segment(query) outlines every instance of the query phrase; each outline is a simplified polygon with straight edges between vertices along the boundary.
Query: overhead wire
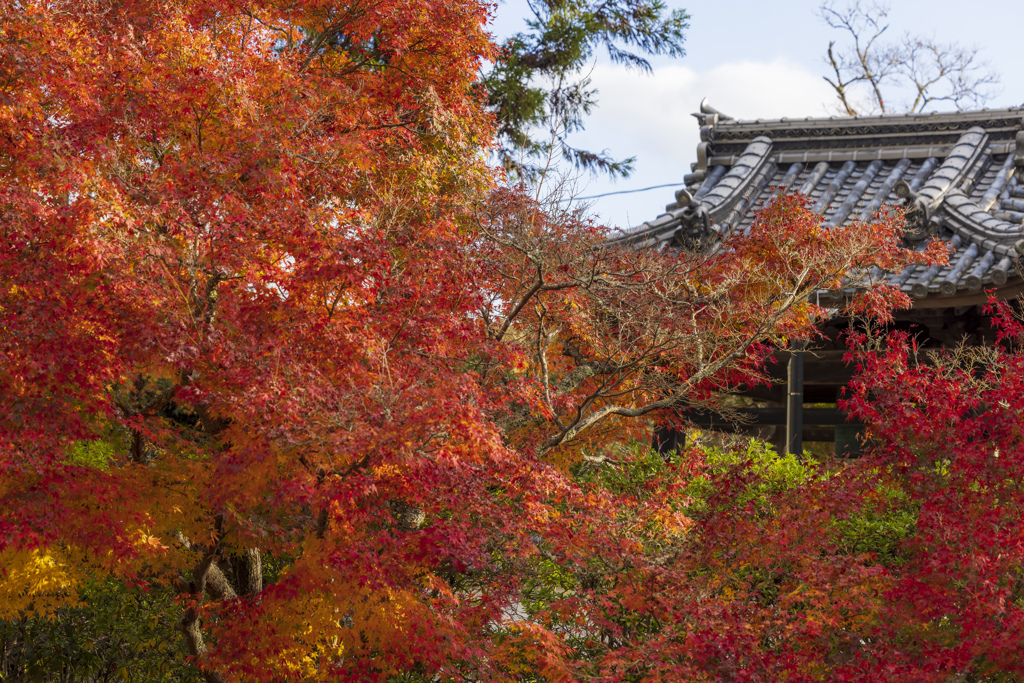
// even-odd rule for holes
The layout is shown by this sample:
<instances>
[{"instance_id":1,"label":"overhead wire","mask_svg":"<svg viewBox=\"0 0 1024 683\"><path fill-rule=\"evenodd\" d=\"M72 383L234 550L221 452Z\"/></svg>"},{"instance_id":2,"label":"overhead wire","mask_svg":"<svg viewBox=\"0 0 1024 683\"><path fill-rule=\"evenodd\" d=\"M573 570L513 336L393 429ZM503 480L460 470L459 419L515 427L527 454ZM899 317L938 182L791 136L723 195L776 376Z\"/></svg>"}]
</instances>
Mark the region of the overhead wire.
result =
<instances>
[{"instance_id":1,"label":"overhead wire","mask_svg":"<svg viewBox=\"0 0 1024 683\"><path fill-rule=\"evenodd\" d=\"M685 182L678 182L676 183L671 183L630 190L623 190L610 192L589 196L562 198L559 202L580 201L601 198L614 195L637 193L656 189L660 189L670 187L684 186Z\"/></svg>"}]
</instances>

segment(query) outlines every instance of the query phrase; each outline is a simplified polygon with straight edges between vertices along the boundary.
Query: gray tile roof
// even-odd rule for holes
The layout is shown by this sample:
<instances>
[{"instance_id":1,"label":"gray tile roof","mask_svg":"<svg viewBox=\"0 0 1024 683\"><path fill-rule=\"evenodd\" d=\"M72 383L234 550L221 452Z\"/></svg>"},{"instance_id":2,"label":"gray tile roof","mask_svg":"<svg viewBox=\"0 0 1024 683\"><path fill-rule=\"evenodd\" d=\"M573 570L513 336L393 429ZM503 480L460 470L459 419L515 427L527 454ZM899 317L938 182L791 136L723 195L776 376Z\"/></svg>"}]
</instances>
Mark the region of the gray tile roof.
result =
<instances>
[{"instance_id":1,"label":"gray tile roof","mask_svg":"<svg viewBox=\"0 0 1024 683\"><path fill-rule=\"evenodd\" d=\"M703 103L697 116L702 134L692 171L662 215L621 234L612 241L650 248L689 248L713 246L718 236L749 228L757 208L779 191L796 191L806 195L828 225L837 226L854 219L867 220L884 204L902 205L907 214L906 241L919 249L938 238L953 248L947 265L939 267L910 267L899 273L878 274L919 300L941 306L943 298L958 297L1022 280L1018 255L1024 252L1024 108L938 114L761 121L736 121ZM848 292L832 292L836 299Z\"/></svg>"}]
</instances>

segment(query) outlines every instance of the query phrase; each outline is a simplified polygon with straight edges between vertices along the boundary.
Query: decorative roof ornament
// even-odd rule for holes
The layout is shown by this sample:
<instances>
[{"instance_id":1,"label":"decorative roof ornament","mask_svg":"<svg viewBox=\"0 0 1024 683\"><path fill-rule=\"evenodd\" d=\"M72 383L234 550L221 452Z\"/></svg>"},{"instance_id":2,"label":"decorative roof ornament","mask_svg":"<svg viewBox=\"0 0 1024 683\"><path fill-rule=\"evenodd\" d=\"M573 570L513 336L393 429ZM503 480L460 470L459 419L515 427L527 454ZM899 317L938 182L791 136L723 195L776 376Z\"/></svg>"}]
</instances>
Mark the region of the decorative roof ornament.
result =
<instances>
[{"instance_id":1,"label":"decorative roof ornament","mask_svg":"<svg viewBox=\"0 0 1024 683\"><path fill-rule=\"evenodd\" d=\"M686 175L684 179L687 184L696 183L706 179L708 170L708 160L713 151L712 136L712 128L721 121L734 121L734 119L713 107L708 103L708 99L704 98L701 102L698 112L692 114L698 121L700 125L700 142L697 149L697 162L691 165L691 173Z\"/></svg>"},{"instance_id":2,"label":"decorative roof ornament","mask_svg":"<svg viewBox=\"0 0 1024 683\"><path fill-rule=\"evenodd\" d=\"M691 114L699 120L701 126L713 126L720 121L734 121L735 119L718 110L710 105L706 97L702 99L699 108L699 112Z\"/></svg>"},{"instance_id":3,"label":"decorative roof ornament","mask_svg":"<svg viewBox=\"0 0 1024 683\"><path fill-rule=\"evenodd\" d=\"M702 202L686 206L679 211L679 226L673 234L670 243L674 247L689 251L704 251L718 239L718 233L712 228L710 214L707 207Z\"/></svg>"},{"instance_id":4,"label":"decorative roof ornament","mask_svg":"<svg viewBox=\"0 0 1024 683\"><path fill-rule=\"evenodd\" d=\"M937 231L937 226L930 219L931 209L928 200L914 191L905 179L900 179L895 186L895 193L898 198L902 199L905 219L904 240L911 244L919 243Z\"/></svg>"}]
</instances>

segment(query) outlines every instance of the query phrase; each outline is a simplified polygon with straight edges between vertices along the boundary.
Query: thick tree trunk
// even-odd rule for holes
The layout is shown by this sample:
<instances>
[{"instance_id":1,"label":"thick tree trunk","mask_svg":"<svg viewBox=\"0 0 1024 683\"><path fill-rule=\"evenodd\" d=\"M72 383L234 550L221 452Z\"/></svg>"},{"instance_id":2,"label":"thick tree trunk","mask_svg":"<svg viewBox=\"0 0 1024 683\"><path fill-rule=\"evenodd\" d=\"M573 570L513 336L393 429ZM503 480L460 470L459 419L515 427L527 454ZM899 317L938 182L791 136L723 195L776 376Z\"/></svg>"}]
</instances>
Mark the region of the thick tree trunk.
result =
<instances>
[{"instance_id":1,"label":"thick tree trunk","mask_svg":"<svg viewBox=\"0 0 1024 683\"><path fill-rule=\"evenodd\" d=\"M254 595L260 593L263 587L262 576L261 551L256 547L245 551L242 555L232 557L231 562L238 594L244 596Z\"/></svg>"},{"instance_id":2,"label":"thick tree trunk","mask_svg":"<svg viewBox=\"0 0 1024 683\"><path fill-rule=\"evenodd\" d=\"M177 625L178 629L183 635L188 652L194 658L198 659L205 653L206 649L199 618L199 608L208 589L212 594L219 591L224 595L226 590L234 593L215 561L220 547L218 541L206 551L192 573L192 580L182 588L191 598L191 603L186 609ZM223 683L223 679L217 672L201 670L207 683ZM214 523L217 538L222 537L223 518L218 514ZM188 540L181 536L186 546L190 547Z\"/></svg>"},{"instance_id":3,"label":"thick tree trunk","mask_svg":"<svg viewBox=\"0 0 1024 683\"><path fill-rule=\"evenodd\" d=\"M225 574L217 564L213 564L210 568L207 576L206 587L208 593L212 598L225 600L236 599L238 595L228 580Z\"/></svg>"}]
</instances>

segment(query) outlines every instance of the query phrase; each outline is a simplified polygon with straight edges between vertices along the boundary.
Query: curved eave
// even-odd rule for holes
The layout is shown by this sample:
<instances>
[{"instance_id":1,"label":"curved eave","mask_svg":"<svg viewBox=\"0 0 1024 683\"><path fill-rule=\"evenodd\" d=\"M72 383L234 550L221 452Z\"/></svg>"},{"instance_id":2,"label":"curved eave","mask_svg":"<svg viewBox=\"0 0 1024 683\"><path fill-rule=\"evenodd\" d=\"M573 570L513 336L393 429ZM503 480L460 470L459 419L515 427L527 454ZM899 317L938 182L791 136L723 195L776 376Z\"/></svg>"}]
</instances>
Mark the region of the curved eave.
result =
<instances>
[{"instance_id":1,"label":"curved eave","mask_svg":"<svg viewBox=\"0 0 1024 683\"><path fill-rule=\"evenodd\" d=\"M667 207L668 212L613 240L633 246L662 249L693 233L696 213L710 219L709 233L723 235L749 228L756 208L780 191L795 191L806 195L829 228L854 220L869 220L883 204L901 204L909 211L906 238L921 249L932 239L941 239L951 248L948 265L927 267L912 266L899 273L876 275L915 298L915 307L959 306L986 301L992 288L1001 296L1015 296L1019 289L1018 248L1024 249L1024 181L1024 133L1019 109L992 112L837 120L793 122L725 122L716 124L740 137L762 131L721 164L709 164L709 139L714 139L713 130L705 126L690 186L675 193L677 201ZM813 150L814 136L860 140L862 133L886 127L905 137L906 146L893 146L890 138L875 140L875 149L855 149L838 156L831 150ZM914 147L915 125L930 135L944 135L942 146ZM778 134L791 143L800 138L805 147L798 158L766 133ZM826 293L834 301L844 297L846 292Z\"/></svg>"},{"instance_id":2,"label":"curved eave","mask_svg":"<svg viewBox=\"0 0 1024 683\"><path fill-rule=\"evenodd\" d=\"M916 310L954 308L987 304L993 295L998 300L1009 300L1024 295L1024 277L1016 275L1007 280L1005 284L998 286L991 283L977 291L961 290L952 295L933 294L922 298L911 297L911 309ZM819 292L819 298L817 303L826 308L842 308L856 292L850 290L839 292Z\"/></svg>"},{"instance_id":3,"label":"curved eave","mask_svg":"<svg viewBox=\"0 0 1024 683\"><path fill-rule=\"evenodd\" d=\"M993 294L997 300L1008 300L1017 298L1024 293L1024 279L1018 275L1011 278L1005 284L1000 286L990 285L978 291L960 290L955 294L949 296L938 294L919 299L913 299L912 309L954 308L959 307L981 305L987 304Z\"/></svg>"},{"instance_id":4,"label":"curved eave","mask_svg":"<svg viewBox=\"0 0 1024 683\"><path fill-rule=\"evenodd\" d=\"M745 150L725 172L711 175L694 196L678 200L675 207L651 221L642 224L610 239L611 244L622 244L643 248L660 248L669 242L685 220L685 209L699 205L705 209L719 234L725 234L731 225L743 216L757 195L764 190L770 171L775 171L771 161L772 141L766 137L759 137L752 140Z\"/></svg>"}]
</instances>

